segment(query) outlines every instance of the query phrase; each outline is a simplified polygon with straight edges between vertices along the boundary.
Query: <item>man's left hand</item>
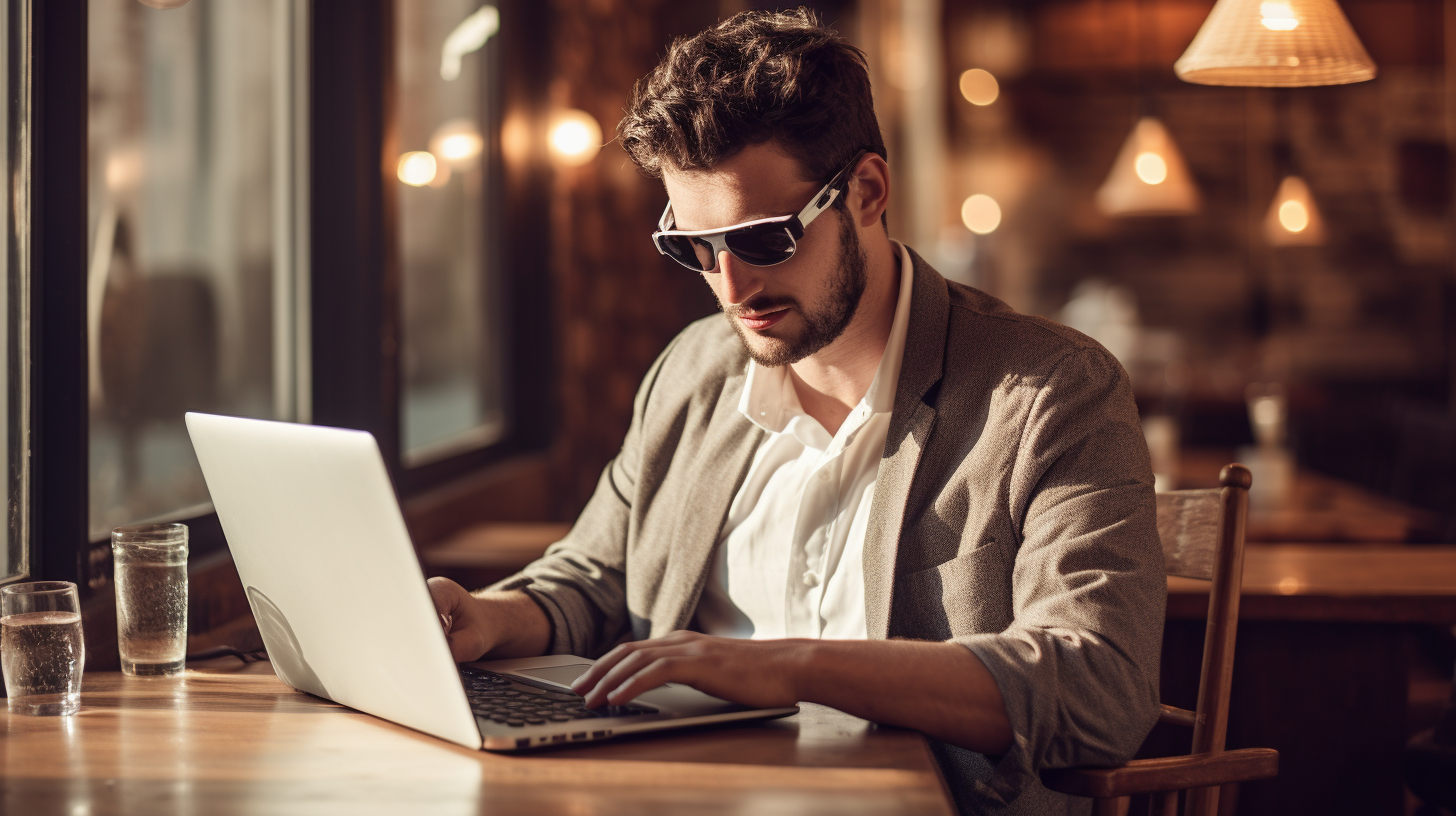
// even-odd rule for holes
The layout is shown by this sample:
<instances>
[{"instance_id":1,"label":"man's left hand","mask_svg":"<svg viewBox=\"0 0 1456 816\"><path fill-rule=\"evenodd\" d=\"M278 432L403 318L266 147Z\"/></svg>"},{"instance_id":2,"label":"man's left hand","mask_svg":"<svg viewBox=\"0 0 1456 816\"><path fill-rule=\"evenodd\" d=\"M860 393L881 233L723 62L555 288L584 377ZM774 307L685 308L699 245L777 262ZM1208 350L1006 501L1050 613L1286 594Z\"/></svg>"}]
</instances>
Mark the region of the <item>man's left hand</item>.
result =
<instances>
[{"instance_id":1,"label":"man's left hand","mask_svg":"<svg viewBox=\"0 0 1456 816\"><path fill-rule=\"evenodd\" d=\"M688 631L676 631L660 638L621 644L597 661L590 670L571 685L574 691L584 697L587 708L625 704L643 693L671 682L681 683L717 697L756 708L792 707L799 701L798 674L813 643L799 640L758 641L716 637Z\"/></svg>"}]
</instances>

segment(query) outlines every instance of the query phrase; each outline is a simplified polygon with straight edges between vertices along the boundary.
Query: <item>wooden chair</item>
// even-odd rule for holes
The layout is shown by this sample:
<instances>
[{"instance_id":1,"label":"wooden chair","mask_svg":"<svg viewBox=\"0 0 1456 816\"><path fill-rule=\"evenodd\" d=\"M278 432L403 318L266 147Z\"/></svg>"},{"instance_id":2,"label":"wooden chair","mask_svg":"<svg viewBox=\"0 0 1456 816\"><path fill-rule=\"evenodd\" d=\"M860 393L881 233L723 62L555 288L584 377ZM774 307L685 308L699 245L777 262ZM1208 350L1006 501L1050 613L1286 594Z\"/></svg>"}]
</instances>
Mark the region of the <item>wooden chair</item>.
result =
<instances>
[{"instance_id":1,"label":"wooden chair","mask_svg":"<svg viewBox=\"0 0 1456 816\"><path fill-rule=\"evenodd\" d=\"M1212 816L1218 808L1220 786L1272 777L1278 771L1278 752L1267 747L1224 751L1240 593L1250 470L1235 463L1222 469L1219 489L1176 491L1158 494L1158 525L1168 574L1211 580L1208 618L1196 712L1163 705L1160 721L1193 728L1191 753L1179 756L1132 760L1119 767L1047 769L1040 774L1044 786L1066 794L1094 798L1094 814L1108 816L1125 814L1132 794L1152 794L1151 811L1162 816L1176 816L1179 791L1187 791L1184 816Z\"/></svg>"}]
</instances>

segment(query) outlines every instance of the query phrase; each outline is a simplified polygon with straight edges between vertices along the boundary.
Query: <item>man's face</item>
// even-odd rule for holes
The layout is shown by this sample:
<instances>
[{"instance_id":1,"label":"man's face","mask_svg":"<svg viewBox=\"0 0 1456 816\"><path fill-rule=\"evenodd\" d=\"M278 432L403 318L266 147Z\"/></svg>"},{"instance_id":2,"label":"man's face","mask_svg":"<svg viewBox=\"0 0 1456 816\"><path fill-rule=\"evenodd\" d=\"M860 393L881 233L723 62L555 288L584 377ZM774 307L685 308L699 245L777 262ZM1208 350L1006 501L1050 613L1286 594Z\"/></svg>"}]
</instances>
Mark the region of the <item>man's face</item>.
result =
<instances>
[{"instance_id":1,"label":"man's face","mask_svg":"<svg viewBox=\"0 0 1456 816\"><path fill-rule=\"evenodd\" d=\"M806 229L794 255L786 262L768 268L749 265L727 252L719 252L716 270L702 273L752 358L761 365L776 366L796 363L834 342L849 324L865 290L867 262L854 225L840 210L830 210L814 220ZM757 219L798 213L823 184L823 180L805 180L798 162L768 143L748 147L710 171L683 173L665 171L664 180L672 205L676 230L715 229Z\"/></svg>"}]
</instances>

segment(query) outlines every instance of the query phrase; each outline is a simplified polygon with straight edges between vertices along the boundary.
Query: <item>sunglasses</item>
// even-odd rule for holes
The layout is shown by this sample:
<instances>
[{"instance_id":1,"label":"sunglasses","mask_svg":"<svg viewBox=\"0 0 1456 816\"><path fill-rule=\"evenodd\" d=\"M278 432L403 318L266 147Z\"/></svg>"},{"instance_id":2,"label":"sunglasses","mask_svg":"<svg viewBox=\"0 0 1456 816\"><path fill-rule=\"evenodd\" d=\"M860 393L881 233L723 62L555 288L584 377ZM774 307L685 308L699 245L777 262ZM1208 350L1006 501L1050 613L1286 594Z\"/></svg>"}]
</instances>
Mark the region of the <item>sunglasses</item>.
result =
<instances>
[{"instance_id":1,"label":"sunglasses","mask_svg":"<svg viewBox=\"0 0 1456 816\"><path fill-rule=\"evenodd\" d=\"M807 226L831 205L846 188L853 169L865 151L861 151L818 192L798 214L754 220L720 229L688 231L671 229L674 224L671 200L667 205L652 238L659 252L670 257L686 268L698 272L716 272L718 253L726 250L739 260L750 265L763 267L781 264L793 256Z\"/></svg>"}]
</instances>

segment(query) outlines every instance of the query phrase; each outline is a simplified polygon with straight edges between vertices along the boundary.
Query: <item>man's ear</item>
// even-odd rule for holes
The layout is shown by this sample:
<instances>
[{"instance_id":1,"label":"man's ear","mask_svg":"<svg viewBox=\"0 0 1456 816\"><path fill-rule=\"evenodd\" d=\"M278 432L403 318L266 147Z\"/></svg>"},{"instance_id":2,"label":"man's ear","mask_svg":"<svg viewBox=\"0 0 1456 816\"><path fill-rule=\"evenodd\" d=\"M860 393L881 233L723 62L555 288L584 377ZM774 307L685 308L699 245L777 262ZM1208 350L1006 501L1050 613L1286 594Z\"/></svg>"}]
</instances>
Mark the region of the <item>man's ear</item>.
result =
<instances>
[{"instance_id":1,"label":"man's ear","mask_svg":"<svg viewBox=\"0 0 1456 816\"><path fill-rule=\"evenodd\" d=\"M847 205L857 224L863 228L871 227L881 219L889 204L890 186L890 175L888 166L884 159L875 153L866 153L860 160L852 174L848 190Z\"/></svg>"}]
</instances>

